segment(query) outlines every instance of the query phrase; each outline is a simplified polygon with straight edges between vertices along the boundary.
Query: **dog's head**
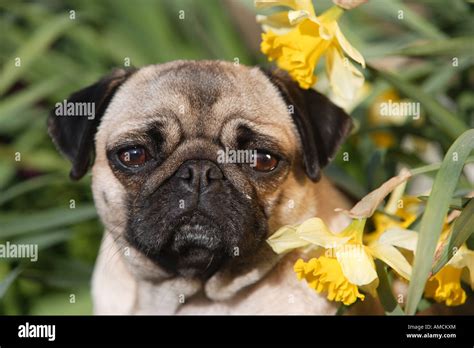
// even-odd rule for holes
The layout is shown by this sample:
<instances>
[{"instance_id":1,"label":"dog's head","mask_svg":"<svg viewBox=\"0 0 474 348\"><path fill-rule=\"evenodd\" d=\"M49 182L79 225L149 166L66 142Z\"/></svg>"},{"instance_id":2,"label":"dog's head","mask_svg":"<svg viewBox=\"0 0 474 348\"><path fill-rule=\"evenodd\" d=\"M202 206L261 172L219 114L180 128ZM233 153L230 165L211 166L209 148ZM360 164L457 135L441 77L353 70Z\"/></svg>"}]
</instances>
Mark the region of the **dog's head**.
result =
<instances>
[{"instance_id":1,"label":"dog's head","mask_svg":"<svg viewBox=\"0 0 474 348\"><path fill-rule=\"evenodd\" d=\"M284 198L296 190L304 190L307 183L318 180L322 169L331 159L351 128L350 118L339 108L314 90L302 90L282 72L266 73L258 68L251 68L218 61L177 61L166 64L149 66L138 70L118 70L96 83L72 95L65 103L65 108L91 102L96 115L57 116L57 108L49 119L49 131L58 148L72 161L71 178L78 179L87 172L89 165L93 164L93 193L98 210L108 232L172 274L207 277L236 257L245 258L258 253L272 228L278 227L277 211L282 207Z\"/></svg>"}]
</instances>

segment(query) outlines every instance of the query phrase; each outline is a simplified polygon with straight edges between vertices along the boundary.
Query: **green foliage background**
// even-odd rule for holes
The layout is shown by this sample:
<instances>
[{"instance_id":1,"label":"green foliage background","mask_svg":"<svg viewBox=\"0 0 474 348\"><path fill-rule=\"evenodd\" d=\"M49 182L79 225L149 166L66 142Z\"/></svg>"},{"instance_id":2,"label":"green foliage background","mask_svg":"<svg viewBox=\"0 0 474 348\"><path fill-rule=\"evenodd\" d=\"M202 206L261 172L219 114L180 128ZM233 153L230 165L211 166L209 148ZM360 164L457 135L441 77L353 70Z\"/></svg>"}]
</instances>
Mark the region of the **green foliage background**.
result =
<instances>
[{"instance_id":1,"label":"green foliage background","mask_svg":"<svg viewBox=\"0 0 474 348\"><path fill-rule=\"evenodd\" d=\"M53 105L74 91L94 82L114 67L123 66L125 57L129 57L132 65L140 66L178 59L238 59L243 64L265 63L265 57L245 43L232 17L228 1L206 0L121 0L13 1L1 0L0 8L0 242L36 243L40 246L39 262L13 259L0 261L0 314L91 314L90 279L102 232L92 201L89 175L77 183L68 180L69 164L57 153L46 133L46 116ZM461 131L474 127L474 81L473 60L474 26L473 5L463 0L435 0L419 1L373 0L343 16L341 26L349 41L363 53L369 63L400 56L413 58L404 68L389 74L372 65L364 72L371 84L370 92L352 114L358 125L357 131L345 145L342 151L348 151L353 159L347 164L339 155L327 171L338 184L354 198L359 198L392 176L400 163L413 167L425 165L419 154L407 151L398 145L408 134L436 143L444 154ZM427 120L420 126L410 121L396 125L373 125L368 122L369 109L378 95L390 86L402 95L420 101ZM396 146L384 149L376 145L370 135L381 130L388 132L396 139ZM473 189L466 177L461 176L456 192L461 194ZM245 0L240 3L253 16L252 0ZM317 10L329 8L331 1L317 1ZM70 9L75 11L76 20L69 19ZM453 69L452 58L458 58L459 65ZM21 59L21 67L14 67L17 56ZM178 18L182 9L185 15L184 21ZM70 303L70 294L75 296L76 303ZM401 9L405 19L397 18ZM69 208L74 199L75 209ZM256 42L260 33L255 32Z\"/></svg>"}]
</instances>

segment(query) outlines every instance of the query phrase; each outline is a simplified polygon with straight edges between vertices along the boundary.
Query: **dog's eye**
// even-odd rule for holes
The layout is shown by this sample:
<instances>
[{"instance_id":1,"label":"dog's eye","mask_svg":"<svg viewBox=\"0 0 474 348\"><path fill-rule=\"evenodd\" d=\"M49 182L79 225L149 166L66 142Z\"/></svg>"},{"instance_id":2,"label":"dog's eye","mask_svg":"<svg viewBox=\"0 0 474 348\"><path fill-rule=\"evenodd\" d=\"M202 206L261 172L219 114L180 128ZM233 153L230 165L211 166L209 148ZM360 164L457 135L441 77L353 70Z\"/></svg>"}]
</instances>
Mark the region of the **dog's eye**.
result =
<instances>
[{"instance_id":1,"label":"dog's eye","mask_svg":"<svg viewBox=\"0 0 474 348\"><path fill-rule=\"evenodd\" d=\"M128 167L137 167L141 166L146 163L149 159L149 155L145 148L140 146L134 146L132 147L124 148L118 152L118 158L122 164Z\"/></svg>"},{"instance_id":2,"label":"dog's eye","mask_svg":"<svg viewBox=\"0 0 474 348\"><path fill-rule=\"evenodd\" d=\"M256 155L256 159L254 168L256 171L263 172L269 172L275 169L278 164L278 159L274 156L266 152L258 151Z\"/></svg>"}]
</instances>

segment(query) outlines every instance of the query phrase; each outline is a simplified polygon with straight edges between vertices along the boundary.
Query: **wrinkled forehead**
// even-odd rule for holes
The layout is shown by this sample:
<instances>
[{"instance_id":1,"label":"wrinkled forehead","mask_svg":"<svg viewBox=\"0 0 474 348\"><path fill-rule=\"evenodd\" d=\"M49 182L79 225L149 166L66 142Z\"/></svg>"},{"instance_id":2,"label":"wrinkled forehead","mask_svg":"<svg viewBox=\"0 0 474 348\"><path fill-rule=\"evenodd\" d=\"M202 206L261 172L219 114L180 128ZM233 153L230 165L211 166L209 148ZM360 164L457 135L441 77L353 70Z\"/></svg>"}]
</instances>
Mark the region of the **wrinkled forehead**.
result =
<instances>
[{"instance_id":1,"label":"wrinkled forehead","mask_svg":"<svg viewBox=\"0 0 474 348\"><path fill-rule=\"evenodd\" d=\"M107 133L107 139L112 140L125 132L145 130L152 123L168 124L166 126L177 127L186 137L217 137L226 124L245 125L264 134L270 134L284 142L291 142L295 137L295 130L286 106L276 89L258 68L250 68L222 62L175 62L166 64L150 66L141 69L120 87L102 119L99 132Z\"/></svg>"}]
</instances>

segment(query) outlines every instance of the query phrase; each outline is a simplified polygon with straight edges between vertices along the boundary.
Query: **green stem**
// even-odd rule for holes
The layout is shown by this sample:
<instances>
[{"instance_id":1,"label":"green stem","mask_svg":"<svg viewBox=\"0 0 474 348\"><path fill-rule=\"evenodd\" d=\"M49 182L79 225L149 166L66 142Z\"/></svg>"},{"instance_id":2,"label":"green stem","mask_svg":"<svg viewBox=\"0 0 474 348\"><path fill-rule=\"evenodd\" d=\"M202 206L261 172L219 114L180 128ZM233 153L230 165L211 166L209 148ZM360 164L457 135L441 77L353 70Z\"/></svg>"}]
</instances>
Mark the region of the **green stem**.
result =
<instances>
[{"instance_id":1,"label":"green stem","mask_svg":"<svg viewBox=\"0 0 474 348\"><path fill-rule=\"evenodd\" d=\"M412 175L413 176L417 175L422 174L440 169L442 163L440 162L438 163L436 163L427 165L417 168L410 170L410 171ZM471 156L466 159L465 164L474 162L474 156Z\"/></svg>"},{"instance_id":2,"label":"green stem","mask_svg":"<svg viewBox=\"0 0 474 348\"><path fill-rule=\"evenodd\" d=\"M337 21L341 16L344 12L344 9L340 7L336 6L333 6L323 13L322 14L319 18L323 21Z\"/></svg>"}]
</instances>

